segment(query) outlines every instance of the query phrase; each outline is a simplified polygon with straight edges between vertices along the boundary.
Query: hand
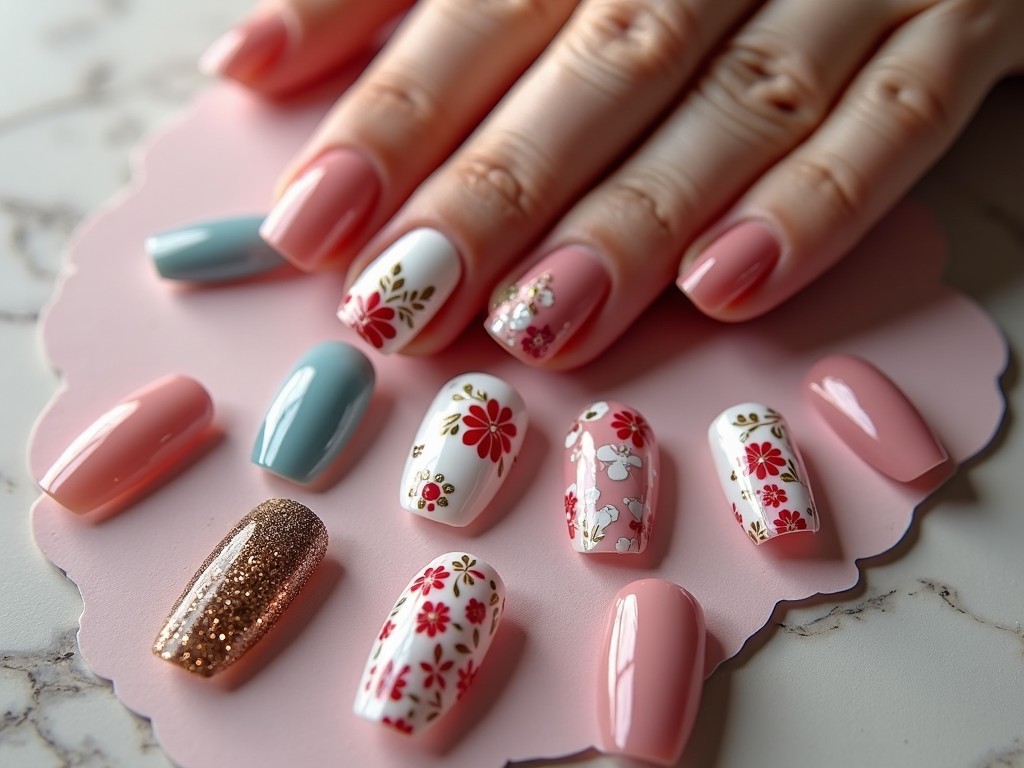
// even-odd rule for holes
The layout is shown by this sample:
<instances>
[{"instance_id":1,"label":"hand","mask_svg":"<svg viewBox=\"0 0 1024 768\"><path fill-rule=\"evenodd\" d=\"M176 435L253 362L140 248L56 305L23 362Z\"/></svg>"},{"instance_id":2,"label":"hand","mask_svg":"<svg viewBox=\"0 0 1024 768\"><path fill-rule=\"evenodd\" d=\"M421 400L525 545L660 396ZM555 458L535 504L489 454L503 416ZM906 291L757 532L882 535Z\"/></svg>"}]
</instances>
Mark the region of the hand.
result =
<instances>
[{"instance_id":1,"label":"hand","mask_svg":"<svg viewBox=\"0 0 1024 768\"><path fill-rule=\"evenodd\" d=\"M349 268L354 297L341 314L377 347L427 355L447 346L504 285L518 286L497 294L486 324L494 337L525 362L556 368L576 367L600 354L672 280L705 314L729 322L753 318L781 304L838 261L952 142L996 80L1024 68L1024 2L1006 0L421 0L356 84L344 94L281 178L277 203L264 225L263 236L302 269ZM213 47L207 67L270 95L295 90L353 57L409 0L278 0ZM371 298L382 264L362 282L356 277L383 252L385 262L404 261L403 283L439 286L399 330L380 332L388 306Z\"/></svg>"}]
</instances>

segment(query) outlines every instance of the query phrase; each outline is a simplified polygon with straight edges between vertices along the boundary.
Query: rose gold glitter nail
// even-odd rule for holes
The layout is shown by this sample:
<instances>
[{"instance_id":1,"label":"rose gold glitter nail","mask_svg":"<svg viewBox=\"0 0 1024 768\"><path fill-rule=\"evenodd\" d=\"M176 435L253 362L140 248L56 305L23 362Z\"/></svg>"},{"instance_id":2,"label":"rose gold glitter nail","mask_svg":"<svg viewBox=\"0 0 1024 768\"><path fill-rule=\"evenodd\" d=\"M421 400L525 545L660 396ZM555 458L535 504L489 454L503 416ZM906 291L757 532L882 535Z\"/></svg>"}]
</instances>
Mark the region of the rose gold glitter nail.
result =
<instances>
[{"instance_id":1,"label":"rose gold glitter nail","mask_svg":"<svg viewBox=\"0 0 1024 768\"><path fill-rule=\"evenodd\" d=\"M152 647L157 656L207 678L228 667L247 652L275 623L300 590L325 554L329 538L324 524L310 509L292 500L272 499L260 504L244 517L219 544L196 573L171 611Z\"/></svg>"}]
</instances>

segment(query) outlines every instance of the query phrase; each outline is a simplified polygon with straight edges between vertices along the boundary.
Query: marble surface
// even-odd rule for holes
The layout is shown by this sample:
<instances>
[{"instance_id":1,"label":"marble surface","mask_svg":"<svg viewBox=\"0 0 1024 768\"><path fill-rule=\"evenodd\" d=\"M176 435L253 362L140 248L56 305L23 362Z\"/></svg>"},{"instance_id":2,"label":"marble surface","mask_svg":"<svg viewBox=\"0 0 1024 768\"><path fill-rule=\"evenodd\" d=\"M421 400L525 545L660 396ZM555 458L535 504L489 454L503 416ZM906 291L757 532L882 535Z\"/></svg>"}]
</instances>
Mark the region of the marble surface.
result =
<instances>
[{"instance_id":1,"label":"marble surface","mask_svg":"<svg viewBox=\"0 0 1024 768\"><path fill-rule=\"evenodd\" d=\"M936 211L952 247L947 280L988 308L1009 337L1012 363L1002 383L1008 399L1008 417L990 450L966 467L920 511L908 537L895 551L866 563L861 584L849 593L778 608L772 621L710 679L685 766L1024 766L1024 556L1024 516L1016 480L1024 461L1024 437L1016 416L1024 405L1018 360L1024 336L1024 79L997 87L965 135L913 193ZM130 176L130 149L141 136L181 109L204 84L193 63L207 42L250 7L248 0L51 0L46 3L0 0L0 416L0 626L0 766L168 766L147 722L132 715L82 663L74 640L81 603L74 586L40 556L29 534L28 509L37 494L25 468L24 448L32 421L60 383L39 349L36 327L40 309L50 293L69 234L81 217L115 193Z\"/></svg>"}]
</instances>

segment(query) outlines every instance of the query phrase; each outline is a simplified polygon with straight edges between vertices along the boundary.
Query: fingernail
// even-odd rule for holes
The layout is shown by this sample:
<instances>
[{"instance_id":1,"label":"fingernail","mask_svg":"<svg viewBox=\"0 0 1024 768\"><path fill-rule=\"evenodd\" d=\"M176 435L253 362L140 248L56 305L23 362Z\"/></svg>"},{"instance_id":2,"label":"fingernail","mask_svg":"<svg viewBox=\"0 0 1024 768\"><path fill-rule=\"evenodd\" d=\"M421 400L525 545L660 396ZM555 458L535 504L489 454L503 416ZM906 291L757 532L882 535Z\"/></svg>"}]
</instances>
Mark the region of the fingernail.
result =
<instances>
[{"instance_id":1,"label":"fingernail","mask_svg":"<svg viewBox=\"0 0 1024 768\"><path fill-rule=\"evenodd\" d=\"M308 508L292 500L272 499L260 504L238 522L213 551L193 577L172 609L153 646L155 655L205 678L216 674L237 661L271 629L301 589L326 552L328 533L322 521Z\"/></svg>"},{"instance_id":2,"label":"fingernail","mask_svg":"<svg viewBox=\"0 0 1024 768\"><path fill-rule=\"evenodd\" d=\"M715 310L731 304L756 285L770 272L779 259L781 247L775 234L765 223L755 220L751 220L736 225L717 238L677 280L677 285L702 310Z\"/></svg>"},{"instance_id":3,"label":"fingernail","mask_svg":"<svg viewBox=\"0 0 1024 768\"><path fill-rule=\"evenodd\" d=\"M590 250L579 246L568 246L555 251L546 257L516 283L505 290L485 322L487 332L512 354L527 363L546 360L555 354L590 317L608 293L610 279L599 257Z\"/></svg>"},{"instance_id":4,"label":"fingernail","mask_svg":"<svg viewBox=\"0 0 1024 768\"><path fill-rule=\"evenodd\" d=\"M157 380L129 395L93 422L62 453L39 481L41 489L67 509L82 514L98 510L114 511L140 495L160 477L187 458L200 445L213 417L213 405L209 395L199 382L185 376L171 375Z\"/></svg>"},{"instance_id":5,"label":"fingernail","mask_svg":"<svg viewBox=\"0 0 1024 768\"><path fill-rule=\"evenodd\" d=\"M161 277L172 280L206 283L233 280L254 276L280 267L287 262L259 236L259 228L263 220L261 216L245 216L198 223L155 234L146 239L145 247Z\"/></svg>"},{"instance_id":6,"label":"fingernail","mask_svg":"<svg viewBox=\"0 0 1024 768\"><path fill-rule=\"evenodd\" d=\"M336 459L356 429L370 402L375 380L374 368L359 350L340 342L323 342L310 349L293 367L276 393L259 429L251 455L251 461L275 474L300 483L312 482Z\"/></svg>"},{"instance_id":7,"label":"fingernail","mask_svg":"<svg viewBox=\"0 0 1024 768\"><path fill-rule=\"evenodd\" d=\"M909 398L881 371L863 359L845 355L836 355L819 360L810 370L805 379L805 387L816 410L848 446L862 459L877 470L898 481L909 482L948 461L948 455Z\"/></svg>"},{"instance_id":8,"label":"fingernail","mask_svg":"<svg viewBox=\"0 0 1024 768\"><path fill-rule=\"evenodd\" d=\"M383 624L372 647L355 699L354 710L357 715L409 734L422 732L450 710L472 685L490 647L504 610L505 587L499 575L489 564L471 554L452 552L436 558L417 574L399 597Z\"/></svg>"},{"instance_id":9,"label":"fingernail","mask_svg":"<svg viewBox=\"0 0 1024 768\"><path fill-rule=\"evenodd\" d=\"M665 766L675 765L687 742L699 708L702 693L706 636L703 612L697 600L682 587L664 580L651 578L636 581L623 587L616 595L607 622L603 648L606 662L599 670L598 691L598 720L601 750Z\"/></svg>"},{"instance_id":10,"label":"fingernail","mask_svg":"<svg viewBox=\"0 0 1024 768\"><path fill-rule=\"evenodd\" d=\"M290 33L283 16L278 13L270 13L246 21L222 35L199 58L199 68L204 74L243 80L263 74L273 66L285 51L289 44Z\"/></svg>"},{"instance_id":11,"label":"fingernail","mask_svg":"<svg viewBox=\"0 0 1024 768\"><path fill-rule=\"evenodd\" d=\"M514 388L499 378L484 373L467 373L454 378L443 386L432 402L420 426L406 460L400 492L400 504L408 511L449 525L461 527L469 524L486 508L506 478L521 448L527 427L527 415L523 400Z\"/></svg>"},{"instance_id":12,"label":"fingernail","mask_svg":"<svg viewBox=\"0 0 1024 768\"><path fill-rule=\"evenodd\" d=\"M455 248L445 236L433 229L421 228L407 233L388 248L367 267L353 285L338 310L338 318L355 330L367 343L385 353L399 350L421 331L453 292L461 276L461 261Z\"/></svg>"},{"instance_id":13,"label":"fingernail","mask_svg":"<svg viewBox=\"0 0 1024 768\"><path fill-rule=\"evenodd\" d=\"M657 500L659 455L653 432L638 411L613 401L598 401L583 409L573 422L565 441L564 472L567 486L563 500L569 537L574 549L579 552L641 553L645 550L652 531Z\"/></svg>"},{"instance_id":14,"label":"fingernail","mask_svg":"<svg viewBox=\"0 0 1024 768\"><path fill-rule=\"evenodd\" d=\"M297 267L307 271L315 268L344 246L363 224L378 198L380 191L380 182L374 169L361 154L351 149L335 148L325 152L290 184L266 218L260 230L260 235Z\"/></svg>"},{"instance_id":15,"label":"fingernail","mask_svg":"<svg viewBox=\"0 0 1024 768\"><path fill-rule=\"evenodd\" d=\"M802 532L813 533L819 530L819 521L806 472L785 420L777 411L758 403L743 403L725 410L713 421L709 429L709 443L723 490L738 524L756 545L781 535Z\"/></svg>"}]
</instances>

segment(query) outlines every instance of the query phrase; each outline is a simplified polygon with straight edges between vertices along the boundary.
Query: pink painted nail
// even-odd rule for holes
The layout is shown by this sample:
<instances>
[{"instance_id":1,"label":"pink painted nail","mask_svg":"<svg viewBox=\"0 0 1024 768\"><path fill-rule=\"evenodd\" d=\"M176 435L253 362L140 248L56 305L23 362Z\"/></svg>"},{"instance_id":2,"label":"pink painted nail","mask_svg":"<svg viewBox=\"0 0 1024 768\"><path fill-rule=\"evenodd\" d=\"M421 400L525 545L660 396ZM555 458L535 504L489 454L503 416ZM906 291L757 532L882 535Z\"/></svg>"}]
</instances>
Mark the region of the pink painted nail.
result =
<instances>
[{"instance_id":1,"label":"pink painted nail","mask_svg":"<svg viewBox=\"0 0 1024 768\"><path fill-rule=\"evenodd\" d=\"M546 360L555 354L589 318L608 292L610 280L600 258L590 250L579 246L569 246L557 250L547 256L517 282L505 290L485 321L485 327L492 337L516 357L528 363Z\"/></svg>"},{"instance_id":2,"label":"pink painted nail","mask_svg":"<svg viewBox=\"0 0 1024 768\"><path fill-rule=\"evenodd\" d=\"M198 382L183 376L173 375L162 378L131 394L96 420L70 444L39 481L40 487L60 504L74 512L83 514L97 510L113 511L139 495L155 480L184 459L202 443L203 436L212 421L213 405L207 392Z\"/></svg>"},{"instance_id":3,"label":"pink painted nail","mask_svg":"<svg viewBox=\"0 0 1024 768\"><path fill-rule=\"evenodd\" d=\"M703 683L706 634L703 612L697 600L683 588L667 581L652 578L636 581L622 588L616 595L610 612L603 646L606 663L599 668L598 693L598 720L601 750L666 766L675 765L687 742L699 708Z\"/></svg>"},{"instance_id":4,"label":"pink painted nail","mask_svg":"<svg viewBox=\"0 0 1024 768\"><path fill-rule=\"evenodd\" d=\"M588 553L597 552L640 553L646 548L653 527L656 504L659 454L653 434L644 418L635 410L612 401L599 401L590 405L578 415L566 437L564 466L566 483L564 506L570 541L575 551Z\"/></svg>"},{"instance_id":5,"label":"pink painted nail","mask_svg":"<svg viewBox=\"0 0 1024 768\"><path fill-rule=\"evenodd\" d=\"M885 374L865 360L853 356L837 355L818 360L805 377L805 386L815 408L845 443L865 461L879 471L898 481L909 482L948 461L948 455L912 402Z\"/></svg>"},{"instance_id":6,"label":"pink painted nail","mask_svg":"<svg viewBox=\"0 0 1024 768\"><path fill-rule=\"evenodd\" d=\"M677 280L677 285L701 310L715 310L729 305L760 282L771 270L779 259L781 248L775 233L764 223L756 220L751 220L736 225L717 238Z\"/></svg>"},{"instance_id":7,"label":"pink painted nail","mask_svg":"<svg viewBox=\"0 0 1024 768\"><path fill-rule=\"evenodd\" d=\"M262 238L300 269L309 270L316 268L347 243L359 229L378 199L381 184L372 166L361 154L351 149L335 148L323 153L296 179L289 185L260 228Z\"/></svg>"},{"instance_id":8,"label":"pink painted nail","mask_svg":"<svg viewBox=\"0 0 1024 768\"><path fill-rule=\"evenodd\" d=\"M278 13L268 13L242 23L219 38L203 53L199 60L199 68L204 74L242 80L248 79L262 74L271 68L285 51L289 44L289 29L282 15Z\"/></svg>"}]
</instances>

